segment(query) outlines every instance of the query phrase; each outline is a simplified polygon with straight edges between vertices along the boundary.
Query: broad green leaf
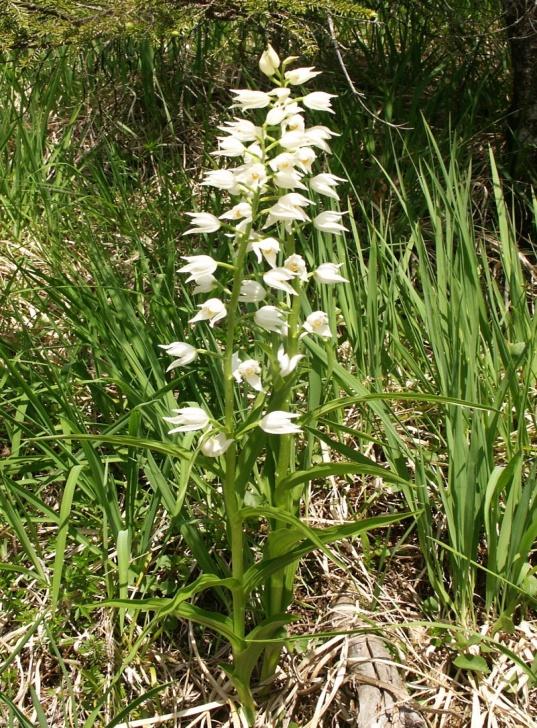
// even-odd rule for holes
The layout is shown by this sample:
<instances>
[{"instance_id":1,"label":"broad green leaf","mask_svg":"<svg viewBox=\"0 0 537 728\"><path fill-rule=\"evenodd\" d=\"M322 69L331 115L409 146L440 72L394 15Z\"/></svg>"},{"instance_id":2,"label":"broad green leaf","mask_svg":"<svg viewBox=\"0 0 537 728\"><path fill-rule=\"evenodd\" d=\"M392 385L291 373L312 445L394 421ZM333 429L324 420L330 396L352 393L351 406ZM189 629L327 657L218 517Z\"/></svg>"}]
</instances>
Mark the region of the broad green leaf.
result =
<instances>
[{"instance_id":1,"label":"broad green leaf","mask_svg":"<svg viewBox=\"0 0 537 728\"><path fill-rule=\"evenodd\" d=\"M488 674L490 670L487 663L484 658L478 655L466 654L461 654L452 662L455 666L461 669L466 670Z\"/></svg>"}]
</instances>

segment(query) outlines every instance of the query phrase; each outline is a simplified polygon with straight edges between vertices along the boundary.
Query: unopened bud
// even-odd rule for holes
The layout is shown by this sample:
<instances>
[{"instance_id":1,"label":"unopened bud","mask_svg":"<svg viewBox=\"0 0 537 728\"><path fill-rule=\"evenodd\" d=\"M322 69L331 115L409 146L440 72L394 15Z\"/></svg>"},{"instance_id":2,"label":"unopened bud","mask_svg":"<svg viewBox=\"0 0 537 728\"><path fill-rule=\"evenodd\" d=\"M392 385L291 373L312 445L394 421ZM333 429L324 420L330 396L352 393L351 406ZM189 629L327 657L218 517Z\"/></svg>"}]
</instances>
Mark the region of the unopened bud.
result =
<instances>
[{"instance_id":1,"label":"unopened bud","mask_svg":"<svg viewBox=\"0 0 537 728\"><path fill-rule=\"evenodd\" d=\"M269 77L273 76L280 65L280 60L276 52L269 43L267 49L263 53L259 61L259 67L262 73Z\"/></svg>"}]
</instances>

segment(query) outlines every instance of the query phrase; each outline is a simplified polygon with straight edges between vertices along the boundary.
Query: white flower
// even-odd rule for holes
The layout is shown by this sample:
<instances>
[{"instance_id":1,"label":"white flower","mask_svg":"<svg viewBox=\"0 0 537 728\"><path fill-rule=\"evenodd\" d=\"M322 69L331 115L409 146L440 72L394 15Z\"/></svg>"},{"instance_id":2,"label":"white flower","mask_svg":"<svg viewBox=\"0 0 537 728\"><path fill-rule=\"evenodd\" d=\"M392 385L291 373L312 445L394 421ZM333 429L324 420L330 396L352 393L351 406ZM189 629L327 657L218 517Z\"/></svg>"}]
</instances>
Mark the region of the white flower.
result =
<instances>
[{"instance_id":1,"label":"white flower","mask_svg":"<svg viewBox=\"0 0 537 728\"><path fill-rule=\"evenodd\" d=\"M277 307L268 305L270 306L264 306L257 310L254 316L255 323L263 329L277 333L285 333L287 329L283 314Z\"/></svg>"},{"instance_id":2,"label":"white flower","mask_svg":"<svg viewBox=\"0 0 537 728\"><path fill-rule=\"evenodd\" d=\"M221 170L214 170L208 171L205 175L204 181L200 184L203 186L208 186L223 190L231 190L236 184L235 176L231 170L223 169Z\"/></svg>"},{"instance_id":3,"label":"white flower","mask_svg":"<svg viewBox=\"0 0 537 728\"><path fill-rule=\"evenodd\" d=\"M283 203L280 200L266 211L268 214L266 223L262 226L265 228L269 227L278 221L287 222L297 221L308 222L310 219L307 214L303 211L301 207Z\"/></svg>"},{"instance_id":4,"label":"white flower","mask_svg":"<svg viewBox=\"0 0 537 728\"><path fill-rule=\"evenodd\" d=\"M278 240L272 237L268 237L260 240L254 241L249 244L249 250L252 250L256 255L258 263L260 263L263 256L271 267L275 267L277 255L280 249L280 244Z\"/></svg>"},{"instance_id":5,"label":"white flower","mask_svg":"<svg viewBox=\"0 0 537 728\"><path fill-rule=\"evenodd\" d=\"M284 123L286 131L297 131L304 132L305 126L304 120L300 113L295 113L287 118Z\"/></svg>"},{"instance_id":6,"label":"white flower","mask_svg":"<svg viewBox=\"0 0 537 728\"><path fill-rule=\"evenodd\" d=\"M303 257L297 254L293 254L287 258L284 262L284 267L293 277L297 277L301 280L306 281L308 276L307 273L306 265Z\"/></svg>"},{"instance_id":7,"label":"white flower","mask_svg":"<svg viewBox=\"0 0 537 728\"><path fill-rule=\"evenodd\" d=\"M238 383L245 381L256 391L263 391L260 375L261 373L261 368L260 363L253 359L249 359L242 362L239 359L238 354L233 354L232 364L233 376Z\"/></svg>"},{"instance_id":8,"label":"white flower","mask_svg":"<svg viewBox=\"0 0 537 728\"><path fill-rule=\"evenodd\" d=\"M304 322L303 327L307 333L317 334L323 338L331 338L332 336L328 323L328 317L326 313L322 311L315 311L308 316Z\"/></svg>"},{"instance_id":9,"label":"white flower","mask_svg":"<svg viewBox=\"0 0 537 728\"><path fill-rule=\"evenodd\" d=\"M255 189L262 187L265 183L267 179L267 172L264 164L258 163L244 165L236 175L236 182Z\"/></svg>"},{"instance_id":10,"label":"white flower","mask_svg":"<svg viewBox=\"0 0 537 728\"><path fill-rule=\"evenodd\" d=\"M301 174L297 171L293 169L293 170L286 172L278 172L274 175L273 180L274 184L281 189L302 189L307 190L307 188L301 181Z\"/></svg>"},{"instance_id":11,"label":"white flower","mask_svg":"<svg viewBox=\"0 0 537 728\"><path fill-rule=\"evenodd\" d=\"M306 173L310 173L311 171L312 165L316 157L314 150L310 147L305 146L298 149L295 153L295 157L296 161L302 170Z\"/></svg>"},{"instance_id":12,"label":"white flower","mask_svg":"<svg viewBox=\"0 0 537 728\"><path fill-rule=\"evenodd\" d=\"M295 155L288 152L283 152L275 157L269 161L269 165L272 170L276 172L288 172L294 170L296 164L296 160Z\"/></svg>"},{"instance_id":13,"label":"white flower","mask_svg":"<svg viewBox=\"0 0 537 728\"><path fill-rule=\"evenodd\" d=\"M286 292L291 295L296 295L297 293L287 281L294 279L294 275L289 271L284 268L273 268L263 274L263 280L269 287Z\"/></svg>"},{"instance_id":14,"label":"white flower","mask_svg":"<svg viewBox=\"0 0 537 728\"><path fill-rule=\"evenodd\" d=\"M247 89L242 90L232 90L232 93L235 94L235 98L236 106L240 106L244 110L263 108L270 104L270 96L265 92Z\"/></svg>"},{"instance_id":15,"label":"white flower","mask_svg":"<svg viewBox=\"0 0 537 728\"><path fill-rule=\"evenodd\" d=\"M289 88L281 87L277 87L268 92L270 96L275 96L279 102L285 102L290 96L291 92Z\"/></svg>"},{"instance_id":16,"label":"white flower","mask_svg":"<svg viewBox=\"0 0 537 728\"><path fill-rule=\"evenodd\" d=\"M339 274L339 269L343 264L325 263L318 266L314 273L315 279L320 283L328 284L337 283L345 283L349 281Z\"/></svg>"},{"instance_id":17,"label":"white flower","mask_svg":"<svg viewBox=\"0 0 537 728\"><path fill-rule=\"evenodd\" d=\"M291 192L281 197L276 204L266 210L268 214L267 220L263 227L264 228L270 227L274 222L281 221L285 223L291 222L295 220L305 222L311 220L302 208L313 203L299 193Z\"/></svg>"},{"instance_id":18,"label":"white flower","mask_svg":"<svg viewBox=\"0 0 537 728\"><path fill-rule=\"evenodd\" d=\"M207 293L213 290L217 287L217 279L212 275L204 275L196 278L196 285L192 292L194 294Z\"/></svg>"},{"instance_id":19,"label":"white flower","mask_svg":"<svg viewBox=\"0 0 537 728\"><path fill-rule=\"evenodd\" d=\"M212 298L197 306L200 310L193 318L189 320L189 323L194 323L200 321L208 321L212 329L214 324L226 316L227 312L225 305L219 298Z\"/></svg>"},{"instance_id":20,"label":"white flower","mask_svg":"<svg viewBox=\"0 0 537 728\"><path fill-rule=\"evenodd\" d=\"M260 57L259 64L260 69L263 74L269 77L273 76L280 65L280 60L277 53L269 43L267 48Z\"/></svg>"},{"instance_id":21,"label":"white flower","mask_svg":"<svg viewBox=\"0 0 537 728\"><path fill-rule=\"evenodd\" d=\"M217 217L209 213L203 212L198 213L186 213L192 220L193 227L186 231L183 235L203 233L209 233L217 231L221 226L221 224Z\"/></svg>"},{"instance_id":22,"label":"white flower","mask_svg":"<svg viewBox=\"0 0 537 728\"><path fill-rule=\"evenodd\" d=\"M278 125L285 119L288 114L286 110L285 106L275 106L267 112L266 121L267 126L274 126Z\"/></svg>"},{"instance_id":23,"label":"white flower","mask_svg":"<svg viewBox=\"0 0 537 728\"><path fill-rule=\"evenodd\" d=\"M283 105L285 109L286 118L287 117L295 116L303 112L303 111L299 104L291 99L285 99L285 100L277 102L277 105Z\"/></svg>"},{"instance_id":24,"label":"white flower","mask_svg":"<svg viewBox=\"0 0 537 728\"><path fill-rule=\"evenodd\" d=\"M244 154L245 158L248 156L253 157L255 161L263 160L264 154L262 149L260 145L256 143L254 143L245 148Z\"/></svg>"},{"instance_id":25,"label":"white flower","mask_svg":"<svg viewBox=\"0 0 537 728\"><path fill-rule=\"evenodd\" d=\"M246 202L240 202L224 213L220 215L220 219L228 219L233 221L245 219L246 220L251 220L252 213L252 209L250 203Z\"/></svg>"},{"instance_id":26,"label":"white flower","mask_svg":"<svg viewBox=\"0 0 537 728\"><path fill-rule=\"evenodd\" d=\"M180 256L189 263L176 271L179 273L186 273L190 274L186 281L187 282L194 281L198 282L199 278L204 278L212 274L217 268L217 263L211 256L203 255L197 255L193 256Z\"/></svg>"},{"instance_id":27,"label":"white flower","mask_svg":"<svg viewBox=\"0 0 537 728\"><path fill-rule=\"evenodd\" d=\"M344 214L332 211L325 211L314 218L313 223L315 227L323 232L338 234L347 230L339 221Z\"/></svg>"},{"instance_id":28,"label":"white flower","mask_svg":"<svg viewBox=\"0 0 537 728\"><path fill-rule=\"evenodd\" d=\"M288 193L280 198L278 202L281 204L302 207L306 207L313 204L310 200L303 195L299 193Z\"/></svg>"},{"instance_id":29,"label":"white flower","mask_svg":"<svg viewBox=\"0 0 537 728\"><path fill-rule=\"evenodd\" d=\"M304 68L299 68L285 72L285 78L289 84L294 85L301 85L305 83L315 77L321 73L320 71L314 71L313 67L302 67Z\"/></svg>"},{"instance_id":30,"label":"white flower","mask_svg":"<svg viewBox=\"0 0 537 728\"><path fill-rule=\"evenodd\" d=\"M305 356L300 354L289 357L285 352L283 346L280 346L277 353L277 357L280 367L280 373L282 377L287 376L294 371L298 364L298 362Z\"/></svg>"},{"instance_id":31,"label":"white flower","mask_svg":"<svg viewBox=\"0 0 537 728\"><path fill-rule=\"evenodd\" d=\"M257 126L247 119L235 118L234 122L226 121L224 126L219 126L218 129L234 137L242 142L254 142L259 138L262 132L261 128Z\"/></svg>"},{"instance_id":32,"label":"white flower","mask_svg":"<svg viewBox=\"0 0 537 728\"><path fill-rule=\"evenodd\" d=\"M202 442L201 447L202 453L207 457L219 457L225 453L233 441L232 439L228 439L224 433L218 433L218 434L211 436Z\"/></svg>"},{"instance_id":33,"label":"white flower","mask_svg":"<svg viewBox=\"0 0 537 728\"><path fill-rule=\"evenodd\" d=\"M189 432L204 429L209 425L209 417L203 409L196 407L183 407L172 411L178 414L175 416L162 418L167 422L177 426L169 431L168 434L172 434L178 432Z\"/></svg>"},{"instance_id":34,"label":"white flower","mask_svg":"<svg viewBox=\"0 0 537 728\"><path fill-rule=\"evenodd\" d=\"M279 140L280 146L290 151L296 151L299 147L304 146L308 143L307 139L302 131L299 128L298 130L288 131L283 134Z\"/></svg>"},{"instance_id":35,"label":"white flower","mask_svg":"<svg viewBox=\"0 0 537 728\"><path fill-rule=\"evenodd\" d=\"M293 189L297 188L304 189L308 189L301 182L301 174L294 168L297 161L294 155L287 152L285 152L278 155L269 162L269 166L276 172L273 179L275 186L285 189Z\"/></svg>"},{"instance_id":36,"label":"white flower","mask_svg":"<svg viewBox=\"0 0 537 728\"><path fill-rule=\"evenodd\" d=\"M290 421L293 419L298 417L300 415L278 410L267 413L260 421L259 425L262 430L269 434L283 435L290 434L297 434L303 431L295 424Z\"/></svg>"},{"instance_id":37,"label":"white flower","mask_svg":"<svg viewBox=\"0 0 537 728\"><path fill-rule=\"evenodd\" d=\"M168 372L178 367L182 367L186 366L195 360L198 355L196 348L189 344L184 342L175 342L165 345L159 345L159 347L164 349L169 356L177 357L176 360L171 363L166 370Z\"/></svg>"},{"instance_id":38,"label":"white flower","mask_svg":"<svg viewBox=\"0 0 537 728\"><path fill-rule=\"evenodd\" d=\"M241 302L250 303L257 303L262 301L266 296L266 291L261 284L254 280L244 280L241 282L240 293L238 300Z\"/></svg>"},{"instance_id":39,"label":"white flower","mask_svg":"<svg viewBox=\"0 0 537 728\"><path fill-rule=\"evenodd\" d=\"M313 92L305 96L302 101L306 107L313 110L326 111L331 113L335 113L331 107L331 99L337 95L319 91L317 92Z\"/></svg>"},{"instance_id":40,"label":"white flower","mask_svg":"<svg viewBox=\"0 0 537 728\"><path fill-rule=\"evenodd\" d=\"M310 185L313 190L322 195L338 200L339 196L333 188L337 186L338 181L344 181L344 179L328 173L322 173L317 175L309 180Z\"/></svg>"},{"instance_id":41,"label":"white flower","mask_svg":"<svg viewBox=\"0 0 537 728\"><path fill-rule=\"evenodd\" d=\"M319 125L308 128L304 132L304 138L307 143L324 151L330 153L330 148L327 143L327 140L334 136L340 136L340 135L332 131L326 126Z\"/></svg>"},{"instance_id":42,"label":"white flower","mask_svg":"<svg viewBox=\"0 0 537 728\"><path fill-rule=\"evenodd\" d=\"M234 136L228 136L226 137L218 137L218 150L210 153L213 156L219 156L234 157L241 156L245 150L244 144Z\"/></svg>"}]
</instances>

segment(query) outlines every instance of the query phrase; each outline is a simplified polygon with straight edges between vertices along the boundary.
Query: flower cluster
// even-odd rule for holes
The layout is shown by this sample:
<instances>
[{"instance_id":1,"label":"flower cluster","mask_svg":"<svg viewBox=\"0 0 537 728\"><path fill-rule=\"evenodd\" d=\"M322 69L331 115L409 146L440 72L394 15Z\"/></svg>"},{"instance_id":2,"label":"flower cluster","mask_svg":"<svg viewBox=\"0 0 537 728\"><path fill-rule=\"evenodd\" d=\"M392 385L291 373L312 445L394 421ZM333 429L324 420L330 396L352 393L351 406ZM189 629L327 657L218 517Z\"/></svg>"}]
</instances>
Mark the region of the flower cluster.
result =
<instances>
[{"instance_id":1,"label":"flower cluster","mask_svg":"<svg viewBox=\"0 0 537 728\"><path fill-rule=\"evenodd\" d=\"M233 91L235 117L219 127L218 148L212 156L231 160L228 167L207 171L201 185L217 190L228 203L226 211L218 216L207 212L187 212L192 222L184 235L221 233L233 239L234 258L231 263L219 261L208 255L183 255L185 263L179 270L194 285L193 294L212 294L199 304L189 324L207 323L211 328L220 323L227 327L226 350L223 354L225 380L228 384L245 386L261 397L273 392L295 371L303 356L298 350L302 336L313 335L325 339L332 337L328 315L322 310L313 311L300 323L300 297L310 282L333 284L346 282L337 263L324 263L311 270L296 249L297 233L310 224L323 233L340 234L346 230L341 221L342 213L331 210L320 211L314 194L338 201L337 185L342 179L328 172L313 173L313 168L320 153L330 154L329 140L337 135L324 125L306 126L306 109L333 113L330 102L335 95L319 91L293 94L293 90L317 76L319 72L310 67L289 69L294 57L281 61L270 45L259 60L259 68L272 82L274 87L268 91L241 89ZM165 420L174 426L169 432L207 431L200 448L205 455L215 457L224 454L234 438L228 420L223 426L215 422L200 407L182 407ZM277 352L272 362L264 362L235 351L238 330L246 325L248 331L271 340L265 350ZM277 409L264 413L258 424L265 432L278 435L300 433L300 427L293 421L299 415ZM201 352L184 341L162 346L174 359L168 370L190 365Z\"/></svg>"}]
</instances>

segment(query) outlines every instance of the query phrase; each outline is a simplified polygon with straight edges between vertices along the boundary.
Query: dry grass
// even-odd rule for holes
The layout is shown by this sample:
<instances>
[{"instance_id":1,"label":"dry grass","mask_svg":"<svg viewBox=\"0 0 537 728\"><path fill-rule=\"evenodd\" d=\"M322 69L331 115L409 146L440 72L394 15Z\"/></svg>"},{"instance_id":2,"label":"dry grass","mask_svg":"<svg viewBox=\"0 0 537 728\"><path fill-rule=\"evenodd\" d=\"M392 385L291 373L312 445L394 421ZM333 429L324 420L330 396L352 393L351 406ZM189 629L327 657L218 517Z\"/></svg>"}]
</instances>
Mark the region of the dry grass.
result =
<instances>
[{"instance_id":1,"label":"dry grass","mask_svg":"<svg viewBox=\"0 0 537 728\"><path fill-rule=\"evenodd\" d=\"M308 559L302 565L296 597L298 621L292 627L292 651L286 653L272 684L256 692L260 708L257 726L323 728L354 725L359 706L355 689L361 679L347 653L352 634L337 634L333 605L344 597L361 629L379 634L386 640L394 664L400 669L410 693L406 707L420 708L428 726L436 728L495 727L512 728L537 725L537 689L531 686L523 669L500 651L492 651L490 674L480 677L457 669L452 662L459 652L456 642L457 632L429 627L421 609L423 586L422 560L418 549L410 541L394 551L383 574L366 562L359 541L343 544L338 551L348 570L336 569L322 554ZM34 724L38 716L32 706L32 689L47 717L48 725L57 728L79 724L87 717L89 683L86 675L93 664L104 678L103 688L112 684L125 650L110 610L99 610L81 633L65 614L49 614L47 591L37 582L28 582L22 574L13 580L12 590L24 590L26 607L37 626L4 675L3 689ZM228 661L227 647L216 643L213 636L181 623L175 631L143 636L142 626L136 624L133 637L141 640L135 655L122 671L120 681L125 704L157 685L169 685L144 704L143 714L152 716L119 723L120 728L160 726L183 728L242 728L234 691L218 663ZM358 483L350 487L335 487L311 497L309 522L313 525L343 523L341 515L354 511L367 488ZM537 649L537 620L522 620L511 634L491 631L490 623L479 626L480 635L491 638L486 647L505 647L526 664L531 664ZM0 662L7 661L28 633L28 625L17 626L9 609L9 595L4 594L0 627ZM110 700L97 725L104 726L114 717ZM61 623L61 644L51 639L52 623ZM49 534L45 528L39 533L45 551ZM7 724L7 712L4 706L0 712ZM396 695L394 710L401 704Z\"/></svg>"}]
</instances>

